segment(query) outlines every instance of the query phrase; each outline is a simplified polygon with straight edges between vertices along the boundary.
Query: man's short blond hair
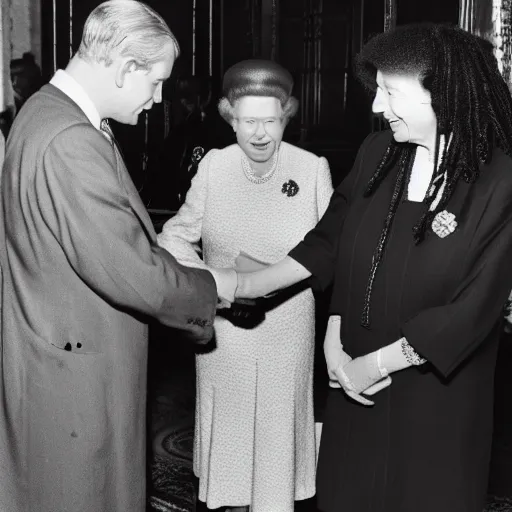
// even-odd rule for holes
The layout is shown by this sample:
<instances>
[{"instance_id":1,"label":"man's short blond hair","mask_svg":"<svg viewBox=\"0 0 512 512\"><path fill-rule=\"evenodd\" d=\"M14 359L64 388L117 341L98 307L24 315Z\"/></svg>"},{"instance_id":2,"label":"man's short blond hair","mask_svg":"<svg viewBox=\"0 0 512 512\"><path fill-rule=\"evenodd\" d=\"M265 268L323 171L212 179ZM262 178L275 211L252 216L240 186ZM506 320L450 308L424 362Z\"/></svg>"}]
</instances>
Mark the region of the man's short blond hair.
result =
<instances>
[{"instance_id":1,"label":"man's short blond hair","mask_svg":"<svg viewBox=\"0 0 512 512\"><path fill-rule=\"evenodd\" d=\"M136 0L108 0L95 8L87 18L84 28L78 54L82 59L103 63L107 66L111 65L116 56L132 57L139 68L148 69L155 63L169 58L169 46L174 47L174 59L179 55L179 44L164 19L150 7L143 3Z\"/></svg>"}]
</instances>

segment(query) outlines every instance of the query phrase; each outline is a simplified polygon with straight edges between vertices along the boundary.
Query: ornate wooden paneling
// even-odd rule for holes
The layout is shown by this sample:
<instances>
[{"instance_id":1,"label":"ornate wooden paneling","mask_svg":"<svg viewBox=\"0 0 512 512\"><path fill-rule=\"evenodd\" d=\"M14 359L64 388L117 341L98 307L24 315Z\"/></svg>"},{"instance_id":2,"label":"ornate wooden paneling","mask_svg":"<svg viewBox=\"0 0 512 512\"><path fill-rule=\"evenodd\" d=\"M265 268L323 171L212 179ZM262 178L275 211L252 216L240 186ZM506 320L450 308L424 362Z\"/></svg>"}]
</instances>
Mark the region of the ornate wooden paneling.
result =
<instances>
[{"instance_id":1,"label":"ornate wooden paneling","mask_svg":"<svg viewBox=\"0 0 512 512\"><path fill-rule=\"evenodd\" d=\"M276 59L291 71L295 80L295 94L300 100L299 116L289 126L287 136L291 141L329 157L335 181L350 167L356 148L364 136L371 128L371 120L366 99L360 100L361 92L353 77L353 59L363 43L363 0L301 0L278 0L278 23Z\"/></svg>"},{"instance_id":2,"label":"ornate wooden paneling","mask_svg":"<svg viewBox=\"0 0 512 512\"><path fill-rule=\"evenodd\" d=\"M311 139L329 137L340 137L345 119L352 57L358 43L355 28L358 2L339 2L335 0L305 0L298 2L291 0L280 0L279 39L279 51L277 60L291 71L296 81L295 93L300 99L300 128L299 140L304 143Z\"/></svg>"}]
</instances>

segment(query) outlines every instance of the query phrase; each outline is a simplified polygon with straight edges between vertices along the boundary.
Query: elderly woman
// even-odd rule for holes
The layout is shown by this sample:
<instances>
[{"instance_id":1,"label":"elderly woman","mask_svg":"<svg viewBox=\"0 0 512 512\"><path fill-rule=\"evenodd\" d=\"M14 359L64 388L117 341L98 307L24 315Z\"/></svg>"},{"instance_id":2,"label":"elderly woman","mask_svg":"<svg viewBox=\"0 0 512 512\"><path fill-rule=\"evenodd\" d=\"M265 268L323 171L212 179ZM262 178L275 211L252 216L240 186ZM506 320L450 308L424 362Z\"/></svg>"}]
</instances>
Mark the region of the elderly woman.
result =
<instances>
[{"instance_id":1,"label":"elderly woman","mask_svg":"<svg viewBox=\"0 0 512 512\"><path fill-rule=\"evenodd\" d=\"M224 318L215 320L216 346L212 352L196 355L197 391L194 469L200 480L199 499L212 508L227 506L231 510L245 510L250 505L252 512L293 512L295 500L303 500L315 495L315 441L312 392L314 341L314 303L311 290L302 290L268 312L264 321L252 329L240 329ZM288 71L272 61L248 60L236 64L226 72L223 84L224 97L220 100L219 111L236 133L238 143L221 150L211 150L203 159L182 207L164 226L158 242L183 263L194 266L251 268L279 261L314 227L325 211L332 193L331 177L326 160L282 141L283 132L289 119L297 110L297 100L291 96L293 81ZM198 256L196 248L201 239L203 259Z\"/></svg>"},{"instance_id":2,"label":"elderly woman","mask_svg":"<svg viewBox=\"0 0 512 512\"><path fill-rule=\"evenodd\" d=\"M487 42L459 29L431 24L402 26L374 38L364 47L358 59L359 76L374 92L373 112L382 114L392 130L370 135L362 145L351 173L335 192L326 213L315 229L280 262L262 271L239 275L238 297L256 297L313 275L313 281L324 287L333 281L330 317L324 348L331 383L343 389L331 389L322 433L317 480L319 509L332 512L482 512L485 498L492 432L493 380L503 306L512 285L512 100Z\"/></svg>"}]
</instances>

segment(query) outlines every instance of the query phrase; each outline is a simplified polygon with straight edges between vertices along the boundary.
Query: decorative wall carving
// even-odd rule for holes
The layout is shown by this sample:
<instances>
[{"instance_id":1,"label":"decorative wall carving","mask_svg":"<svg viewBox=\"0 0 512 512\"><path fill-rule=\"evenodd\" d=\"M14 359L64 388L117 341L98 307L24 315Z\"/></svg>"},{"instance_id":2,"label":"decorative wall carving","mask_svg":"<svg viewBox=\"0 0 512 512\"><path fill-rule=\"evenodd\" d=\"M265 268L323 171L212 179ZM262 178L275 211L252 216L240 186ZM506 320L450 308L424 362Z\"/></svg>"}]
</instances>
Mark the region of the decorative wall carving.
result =
<instances>
[{"instance_id":1,"label":"decorative wall carving","mask_svg":"<svg viewBox=\"0 0 512 512\"><path fill-rule=\"evenodd\" d=\"M494 46L494 52L497 59L499 67L505 79L512 91L512 0L460 0L459 15L459 25L470 32L488 39Z\"/></svg>"},{"instance_id":2,"label":"decorative wall carving","mask_svg":"<svg viewBox=\"0 0 512 512\"><path fill-rule=\"evenodd\" d=\"M512 90L511 62L512 58L512 0L493 0L492 5L492 32L491 36L495 46L495 53L501 72Z\"/></svg>"}]
</instances>

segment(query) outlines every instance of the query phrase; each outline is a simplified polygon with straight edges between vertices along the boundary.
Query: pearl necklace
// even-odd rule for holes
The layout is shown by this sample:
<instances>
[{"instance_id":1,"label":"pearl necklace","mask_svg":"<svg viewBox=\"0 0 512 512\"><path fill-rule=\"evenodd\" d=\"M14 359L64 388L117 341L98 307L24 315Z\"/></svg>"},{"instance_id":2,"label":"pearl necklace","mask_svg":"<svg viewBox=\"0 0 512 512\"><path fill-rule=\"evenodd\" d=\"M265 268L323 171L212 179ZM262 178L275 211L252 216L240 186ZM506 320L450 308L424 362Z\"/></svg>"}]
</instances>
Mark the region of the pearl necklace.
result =
<instances>
[{"instance_id":1,"label":"pearl necklace","mask_svg":"<svg viewBox=\"0 0 512 512\"><path fill-rule=\"evenodd\" d=\"M278 164L278 151L274 151L272 164L270 170L261 176L257 176L254 172L248 159L244 153L241 159L243 171L247 179L253 183L257 184L261 184L266 182L270 180L276 172Z\"/></svg>"}]
</instances>

